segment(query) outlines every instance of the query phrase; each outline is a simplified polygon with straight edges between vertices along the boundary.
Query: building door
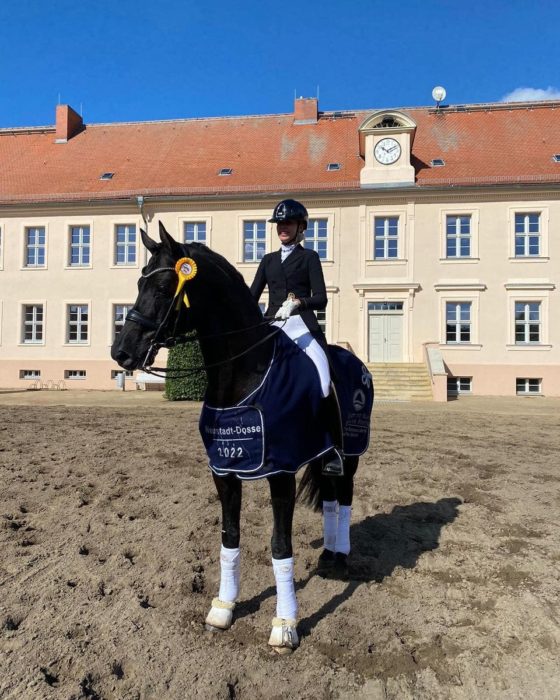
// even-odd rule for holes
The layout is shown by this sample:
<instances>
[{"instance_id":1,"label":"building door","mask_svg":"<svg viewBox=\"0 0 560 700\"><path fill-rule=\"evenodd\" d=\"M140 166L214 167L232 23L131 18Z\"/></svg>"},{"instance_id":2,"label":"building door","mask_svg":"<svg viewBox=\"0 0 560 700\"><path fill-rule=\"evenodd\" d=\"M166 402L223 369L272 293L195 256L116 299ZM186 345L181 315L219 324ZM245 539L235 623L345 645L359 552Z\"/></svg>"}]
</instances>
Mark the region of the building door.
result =
<instances>
[{"instance_id":1,"label":"building door","mask_svg":"<svg viewBox=\"0 0 560 700\"><path fill-rule=\"evenodd\" d=\"M369 329L369 362L402 362L403 345L403 302L368 302Z\"/></svg>"}]
</instances>

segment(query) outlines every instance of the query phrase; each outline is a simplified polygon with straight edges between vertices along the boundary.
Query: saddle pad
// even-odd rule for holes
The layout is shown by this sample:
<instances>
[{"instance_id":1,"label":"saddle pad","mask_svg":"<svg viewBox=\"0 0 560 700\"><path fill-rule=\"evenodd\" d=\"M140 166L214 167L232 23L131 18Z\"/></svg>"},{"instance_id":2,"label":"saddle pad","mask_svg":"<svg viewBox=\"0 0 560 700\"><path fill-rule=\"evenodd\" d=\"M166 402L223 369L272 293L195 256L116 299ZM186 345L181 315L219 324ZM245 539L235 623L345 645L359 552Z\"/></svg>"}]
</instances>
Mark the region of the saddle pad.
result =
<instances>
[{"instance_id":1,"label":"saddle pad","mask_svg":"<svg viewBox=\"0 0 560 700\"><path fill-rule=\"evenodd\" d=\"M242 474L249 474L257 471L262 467L264 460L264 422L262 413L258 408L251 406L246 406L218 409L204 405L200 420L201 434L209 459L209 466L217 472L234 472Z\"/></svg>"},{"instance_id":2,"label":"saddle pad","mask_svg":"<svg viewBox=\"0 0 560 700\"><path fill-rule=\"evenodd\" d=\"M321 388L318 374L312 360L281 330L275 337L274 356L260 386L236 406L219 410L204 404L199 424L199 429L209 457L209 466L216 475L221 476L233 473L240 479L258 479L282 472L295 474L299 468L328 451L332 446L332 441L323 423L321 409ZM242 441L236 438L242 434L243 427L255 428L255 432L242 436L250 439ZM262 425L262 432L258 434L256 427ZM257 424L257 414L261 420ZM221 433L220 429L230 432ZM230 440L235 434L236 440Z\"/></svg>"},{"instance_id":3,"label":"saddle pad","mask_svg":"<svg viewBox=\"0 0 560 700\"><path fill-rule=\"evenodd\" d=\"M346 456L358 456L362 454L369 448L371 416L373 405L374 394L372 376L363 363L352 353L338 346L329 345L329 355L336 379L335 384L340 406L343 431L343 451Z\"/></svg>"}]
</instances>

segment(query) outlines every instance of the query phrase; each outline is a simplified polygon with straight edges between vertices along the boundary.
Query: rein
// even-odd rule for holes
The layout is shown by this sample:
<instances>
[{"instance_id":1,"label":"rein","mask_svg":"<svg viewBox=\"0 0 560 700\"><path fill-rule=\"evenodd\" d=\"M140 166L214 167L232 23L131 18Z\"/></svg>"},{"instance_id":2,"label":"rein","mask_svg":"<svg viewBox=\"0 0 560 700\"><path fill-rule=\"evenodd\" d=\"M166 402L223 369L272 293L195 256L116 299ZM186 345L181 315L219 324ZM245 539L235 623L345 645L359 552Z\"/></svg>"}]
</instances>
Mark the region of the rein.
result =
<instances>
[{"instance_id":1,"label":"rein","mask_svg":"<svg viewBox=\"0 0 560 700\"><path fill-rule=\"evenodd\" d=\"M175 331L177 324L182 300L188 309L190 306L184 284L196 274L196 264L188 258L181 258L174 267L164 267L158 268L141 277L145 279L159 272L175 271L179 278L177 289L162 321L158 324L152 320L147 318L133 308L128 313L125 320L134 322L149 330L156 331L140 367L142 371L161 378L180 379L185 377L192 373L203 371L226 364L242 357L277 334L282 328L278 327L264 337L241 352L224 360L182 370L172 370L161 367L154 367L149 364L150 357L162 347L170 348L176 345L216 338L242 333L271 324L273 319L266 319L258 324L249 327L203 336L172 335L162 341L157 339L167 326L170 315L174 308L177 312L177 316L175 320ZM186 276L181 272L182 268L180 264L187 260L191 263L193 272Z\"/></svg>"}]
</instances>

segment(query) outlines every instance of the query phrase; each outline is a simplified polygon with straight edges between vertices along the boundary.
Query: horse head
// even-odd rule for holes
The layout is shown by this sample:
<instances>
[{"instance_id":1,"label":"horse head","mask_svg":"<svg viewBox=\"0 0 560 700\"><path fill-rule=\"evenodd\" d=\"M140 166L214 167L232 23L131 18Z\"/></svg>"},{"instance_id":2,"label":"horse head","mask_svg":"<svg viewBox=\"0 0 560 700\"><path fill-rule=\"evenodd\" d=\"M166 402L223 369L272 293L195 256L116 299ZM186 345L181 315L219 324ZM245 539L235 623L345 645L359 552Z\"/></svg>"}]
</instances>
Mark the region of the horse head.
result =
<instances>
[{"instance_id":1,"label":"horse head","mask_svg":"<svg viewBox=\"0 0 560 700\"><path fill-rule=\"evenodd\" d=\"M142 242L151 254L149 262L143 269L138 284L138 295L121 331L113 343L110 355L120 366L128 370L149 367L153 362L159 348L171 344L174 337L196 330L202 335L215 336L225 332L250 326L263 320L258 306L239 272L224 258L201 243L180 244L171 236L160 221L159 226L160 243L153 241L145 231L141 230ZM184 264L176 271L177 262L182 260Z\"/></svg>"}]
</instances>

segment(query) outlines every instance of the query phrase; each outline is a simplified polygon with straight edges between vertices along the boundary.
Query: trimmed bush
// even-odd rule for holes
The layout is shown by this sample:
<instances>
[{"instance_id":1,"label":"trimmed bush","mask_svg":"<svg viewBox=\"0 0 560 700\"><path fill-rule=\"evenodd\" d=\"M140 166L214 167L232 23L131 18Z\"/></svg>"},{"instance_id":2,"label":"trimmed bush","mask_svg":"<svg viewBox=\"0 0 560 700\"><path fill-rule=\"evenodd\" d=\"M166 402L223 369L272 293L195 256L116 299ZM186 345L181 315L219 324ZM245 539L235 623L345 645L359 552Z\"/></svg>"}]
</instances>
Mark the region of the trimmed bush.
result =
<instances>
[{"instance_id":1,"label":"trimmed bush","mask_svg":"<svg viewBox=\"0 0 560 700\"><path fill-rule=\"evenodd\" d=\"M166 378L165 387L165 397L170 400L186 400L199 401L204 398L207 382L206 373L203 371L191 372L183 378ZM185 344L172 347L169 352L167 366L168 370L183 370L203 365L204 363L198 342L190 342Z\"/></svg>"}]
</instances>

